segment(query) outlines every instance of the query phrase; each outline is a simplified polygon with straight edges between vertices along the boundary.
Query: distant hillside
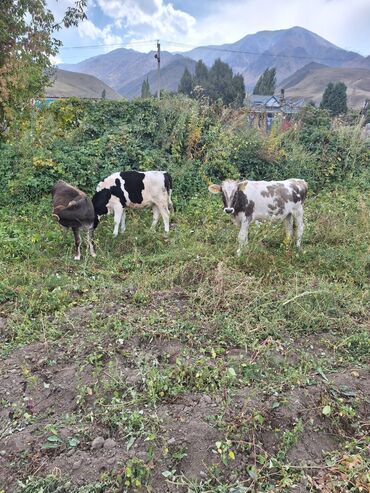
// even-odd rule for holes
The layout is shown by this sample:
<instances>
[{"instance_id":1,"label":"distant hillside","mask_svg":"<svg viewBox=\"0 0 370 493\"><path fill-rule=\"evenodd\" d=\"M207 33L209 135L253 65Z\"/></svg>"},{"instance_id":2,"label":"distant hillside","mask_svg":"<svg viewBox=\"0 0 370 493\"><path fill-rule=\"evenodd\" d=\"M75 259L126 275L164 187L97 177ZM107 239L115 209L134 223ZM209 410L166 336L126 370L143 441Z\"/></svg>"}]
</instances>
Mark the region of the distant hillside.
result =
<instances>
[{"instance_id":1,"label":"distant hillside","mask_svg":"<svg viewBox=\"0 0 370 493\"><path fill-rule=\"evenodd\" d=\"M363 60L358 61L354 61L347 64L347 66L370 69L370 56L367 57L362 59Z\"/></svg>"},{"instance_id":2,"label":"distant hillside","mask_svg":"<svg viewBox=\"0 0 370 493\"><path fill-rule=\"evenodd\" d=\"M359 54L341 49L323 38L301 27L294 27L289 29L273 31L263 31L249 35L234 43L221 45L196 48L184 54L196 60L201 59L208 65L212 64L216 58L220 58L231 66L235 72L243 74L247 89L251 89L257 80L266 68L273 66L277 67L277 78L278 82L288 77L308 63L313 62L321 63L330 66L344 66L350 62L354 64L362 62L363 57Z\"/></svg>"},{"instance_id":3,"label":"distant hillside","mask_svg":"<svg viewBox=\"0 0 370 493\"><path fill-rule=\"evenodd\" d=\"M328 66L314 62L312 62L299 69L293 74L285 79L279 84L279 88L283 88L287 89L296 85L300 82L306 77L310 74L322 68L326 68Z\"/></svg>"},{"instance_id":4,"label":"distant hillside","mask_svg":"<svg viewBox=\"0 0 370 493\"><path fill-rule=\"evenodd\" d=\"M186 67L193 74L195 70L196 61L178 55L176 59L161 69L161 89L172 91L177 91L179 82ZM152 93L155 94L157 89L157 70L151 70L149 73L134 80L119 89L119 92L127 97L131 98L139 96L141 93L142 82L148 77L150 88Z\"/></svg>"},{"instance_id":5,"label":"distant hillside","mask_svg":"<svg viewBox=\"0 0 370 493\"><path fill-rule=\"evenodd\" d=\"M189 58L196 61L201 59L210 67L218 57L228 63L235 73L239 73L243 75L247 90L251 90L259 77L267 67L277 67L277 77L278 83L289 77L308 64L312 62L332 67L357 67L370 68L370 57L365 58L355 52L347 51L336 46L323 38L308 30L300 27L293 28L274 31L263 31L248 35L236 42L228 44L199 47L188 52L175 54L165 51L161 52L161 66L162 74L166 74L163 69L173 62ZM148 74L151 83L153 73L156 69L155 52L143 53L130 49L120 48L108 53L90 58L77 64L67 65L61 65L60 68L93 75L102 80L115 90L126 96L132 97L139 95L138 86ZM182 74L181 70L175 70L176 64L169 74L169 83L165 77L163 87L176 90ZM183 62L185 67L188 62Z\"/></svg>"},{"instance_id":6,"label":"distant hillside","mask_svg":"<svg viewBox=\"0 0 370 493\"><path fill-rule=\"evenodd\" d=\"M308 100L312 100L316 103L320 103L325 89L329 82L343 82L347 85L348 106L355 108L362 107L366 99L370 99L370 70L358 68L335 68L317 64L309 64L299 70L280 84L279 88L285 88L285 92L286 96L295 97L302 97Z\"/></svg>"},{"instance_id":7,"label":"distant hillside","mask_svg":"<svg viewBox=\"0 0 370 493\"><path fill-rule=\"evenodd\" d=\"M72 96L84 98L101 98L104 89L106 99L119 99L122 97L106 84L97 78L90 75L57 69L54 77L54 81L51 86L46 88L46 96L49 97L73 97Z\"/></svg>"},{"instance_id":8,"label":"distant hillside","mask_svg":"<svg viewBox=\"0 0 370 493\"><path fill-rule=\"evenodd\" d=\"M93 57L76 64L61 64L60 68L89 74L99 78L121 94L126 95L125 86L138 79L142 80L150 71L156 68L155 52L143 53L130 49L120 48L106 54ZM174 55L164 50L161 54L161 68L165 68L167 64L178 58L178 55Z\"/></svg>"}]
</instances>

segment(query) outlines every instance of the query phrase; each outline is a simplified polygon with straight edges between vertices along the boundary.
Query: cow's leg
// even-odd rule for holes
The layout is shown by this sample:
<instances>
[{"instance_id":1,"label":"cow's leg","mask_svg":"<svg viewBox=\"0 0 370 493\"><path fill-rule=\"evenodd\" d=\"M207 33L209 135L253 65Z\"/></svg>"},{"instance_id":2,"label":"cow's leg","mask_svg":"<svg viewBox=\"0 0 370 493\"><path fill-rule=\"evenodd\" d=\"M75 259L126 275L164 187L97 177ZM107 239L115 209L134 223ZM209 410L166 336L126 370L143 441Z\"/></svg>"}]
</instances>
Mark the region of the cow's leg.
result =
<instances>
[{"instance_id":1,"label":"cow's leg","mask_svg":"<svg viewBox=\"0 0 370 493\"><path fill-rule=\"evenodd\" d=\"M126 210L124 209L123 208L121 220L120 226L121 224L121 234L123 235L125 231L126 227Z\"/></svg>"},{"instance_id":2,"label":"cow's leg","mask_svg":"<svg viewBox=\"0 0 370 493\"><path fill-rule=\"evenodd\" d=\"M153 215L153 219L151 227L151 229L154 229L156 226L158 222L160 216L160 212L157 206L155 205L153 205L152 210Z\"/></svg>"},{"instance_id":3,"label":"cow's leg","mask_svg":"<svg viewBox=\"0 0 370 493\"><path fill-rule=\"evenodd\" d=\"M302 207L296 212L295 217L294 217L297 229L297 233L296 244L297 248L300 248L303 232L304 227L303 216L303 207Z\"/></svg>"},{"instance_id":4,"label":"cow's leg","mask_svg":"<svg viewBox=\"0 0 370 493\"><path fill-rule=\"evenodd\" d=\"M165 232L168 233L169 231L169 226L170 214L167 206L165 205L157 205L158 208L163 220Z\"/></svg>"},{"instance_id":5,"label":"cow's leg","mask_svg":"<svg viewBox=\"0 0 370 493\"><path fill-rule=\"evenodd\" d=\"M80 229L79 227L75 227L73 228L72 229L74 234L75 242L75 255L74 259L76 260L80 260L80 255L81 257L80 250L81 239L80 234Z\"/></svg>"},{"instance_id":6,"label":"cow's leg","mask_svg":"<svg viewBox=\"0 0 370 493\"><path fill-rule=\"evenodd\" d=\"M95 242L94 244L93 235L94 230L93 228L89 228L87 231L87 240L89 248L90 255L93 257L96 257Z\"/></svg>"},{"instance_id":7,"label":"cow's leg","mask_svg":"<svg viewBox=\"0 0 370 493\"><path fill-rule=\"evenodd\" d=\"M292 240L294 227L294 222L292 214L288 214L284 220L285 225L286 237L285 242L288 246Z\"/></svg>"},{"instance_id":8,"label":"cow's leg","mask_svg":"<svg viewBox=\"0 0 370 493\"><path fill-rule=\"evenodd\" d=\"M119 204L120 205L116 204L114 208L114 225L115 223L113 234L116 238L117 236L119 231L119 227L121 223L123 212L123 207Z\"/></svg>"},{"instance_id":9,"label":"cow's leg","mask_svg":"<svg viewBox=\"0 0 370 493\"><path fill-rule=\"evenodd\" d=\"M250 221L246 219L241 220L241 225L238 237L239 243L239 247L237 251L237 256L240 256L243 248L244 246L248 241L248 232Z\"/></svg>"}]
</instances>

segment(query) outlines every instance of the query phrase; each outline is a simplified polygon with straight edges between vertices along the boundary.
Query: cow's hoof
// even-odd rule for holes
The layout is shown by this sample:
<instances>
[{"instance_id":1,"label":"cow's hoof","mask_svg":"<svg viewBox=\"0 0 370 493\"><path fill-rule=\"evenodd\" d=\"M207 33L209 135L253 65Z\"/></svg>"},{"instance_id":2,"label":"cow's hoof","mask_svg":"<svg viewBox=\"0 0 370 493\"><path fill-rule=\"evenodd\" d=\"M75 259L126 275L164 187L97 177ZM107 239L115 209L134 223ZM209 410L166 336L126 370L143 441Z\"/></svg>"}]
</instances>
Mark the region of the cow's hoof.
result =
<instances>
[{"instance_id":1,"label":"cow's hoof","mask_svg":"<svg viewBox=\"0 0 370 493\"><path fill-rule=\"evenodd\" d=\"M94 252L90 252L90 255L95 258L96 257L96 253Z\"/></svg>"},{"instance_id":2,"label":"cow's hoof","mask_svg":"<svg viewBox=\"0 0 370 493\"><path fill-rule=\"evenodd\" d=\"M75 255L74 260L79 261L80 261L80 257L79 256L76 256Z\"/></svg>"}]
</instances>

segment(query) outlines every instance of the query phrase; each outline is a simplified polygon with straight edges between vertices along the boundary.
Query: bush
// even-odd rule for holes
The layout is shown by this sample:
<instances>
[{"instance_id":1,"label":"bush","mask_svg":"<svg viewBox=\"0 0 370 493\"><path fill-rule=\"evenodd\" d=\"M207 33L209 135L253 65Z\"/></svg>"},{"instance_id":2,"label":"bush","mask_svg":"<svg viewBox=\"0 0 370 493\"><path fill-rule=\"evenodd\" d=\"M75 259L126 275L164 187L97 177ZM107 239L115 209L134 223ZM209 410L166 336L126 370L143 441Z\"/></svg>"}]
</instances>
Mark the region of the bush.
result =
<instances>
[{"instance_id":1,"label":"bush","mask_svg":"<svg viewBox=\"0 0 370 493\"><path fill-rule=\"evenodd\" d=\"M276 130L266 137L254 129L247 128L246 124L228 126L223 122L221 108L180 96L166 96L159 102L155 99L140 99L133 101L95 101L72 99L55 102L47 108L35 111L29 120L18 122L9 132L7 142L0 144L0 169L3 191L0 197L0 205L38 200L40 196L49 193L55 181L62 178L91 193L102 178L115 171L134 169L157 169L168 170L173 174L175 193L186 200L195 194L207 192L207 182L230 178L248 178L254 180L299 177L307 180L314 191L330 188L350 179L366 187L365 173L369 173L370 152L369 145L361 138L361 128L344 122L333 124L327 112L310 107L303 111L299 125L284 133Z\"/></svg>"}]
</instances>

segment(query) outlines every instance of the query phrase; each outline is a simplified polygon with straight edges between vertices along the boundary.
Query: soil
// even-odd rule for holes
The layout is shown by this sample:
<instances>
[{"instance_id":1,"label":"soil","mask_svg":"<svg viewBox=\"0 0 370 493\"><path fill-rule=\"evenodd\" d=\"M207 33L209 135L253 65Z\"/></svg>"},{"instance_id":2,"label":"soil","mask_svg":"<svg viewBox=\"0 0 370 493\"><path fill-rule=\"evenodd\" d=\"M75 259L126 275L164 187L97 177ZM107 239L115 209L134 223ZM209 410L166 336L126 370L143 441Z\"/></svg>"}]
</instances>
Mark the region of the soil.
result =
<instances>
[{"instance_id":1,"label":"soil","mask_svg":"<svg viewBox=\"0 0 370 493\"><path fill-rule=\"evenodd\" d=\"M278 395L265 395L250 386L230 392L226 400L224 395L188 393L174 399L165 400L158 405L156 413L160 421L160 439L156 442L151 463L147 457L148 443L139 438L128 451L126 439L113 431L109 426L83 419L77 410L81 387L92 388L98 379L93 366L87 363L81 364L92 349L86 341L81 350L80 337L91 314L90 307L75 307L67 315L77 332L71 346L63 346L63 340L52 343L35 343L13 351L8 357L0 362L0 403L8 403L0 408L0 486L8 493L16 491L17 480L33 474L40 475L55 472L70 478L73 485L83 485L98 480L104 471L119 471L130 457L142 458L153 470L151 484L154 492L176 491L164 479L162 471L175 469L190 478L203 479L212 463L223 467L215 448L215 442L223 439L224 433L215 423L215 417L222 412L224 426L234 427L242 441L251 441L250 431L244 424L250 423L256 413L263 415L263 423L256 426L253 440L259 447L270 452L276 450L285 432L292 430L300 420L304 423L303 431L299 432L295 441L286 453L285 461L296 466L300 464L313 465L323 464L325 453L336 449L342 439L340 430L334 428L322 414L323 399L328 392L344 393L349 399L359 397L362 403L358 412L365 417L369 410L365 401L370 394L370 375L363 370L354 372L348 371L327 375L328 382L317 379L314 384L285 391ZM137 347L145 348L149 357L165 358L167 364L173 364L185 346L176 339L153 338L143 343L136 335L102 361L104 375L114 368L126 383L139 391L142 381L139 373L130 359L125 356L125 351ZM252 450L249 455L237 454L232 474L242 471L255 460L256 451ZM57 449L43 448L55 426L62 443ZM170 299L168 293L155 293L151 302L169 307ZM229 348L226 358L252 357L238 348ZM186 302L180 292L170 309L183 311ZM184 448L187 454L175 464L171 458L174 452ZM317 340L312 339L311 344L313 354L319 350ZM80 439L77 446L67 445L76 435ZM87 405L94 406L93 396L86 395ZM351 435L351 427L344 423L343 428L347 435ZM115 306L110 306L109 314L119 312ZM302 339L301 344L310 348L310 341ZM168 448L168 454L163 454L163 447ZM23 419L19 420L19 413L23 413ZM96 448L92 442L101 444Z\"/></svg>"}]
</instances>

